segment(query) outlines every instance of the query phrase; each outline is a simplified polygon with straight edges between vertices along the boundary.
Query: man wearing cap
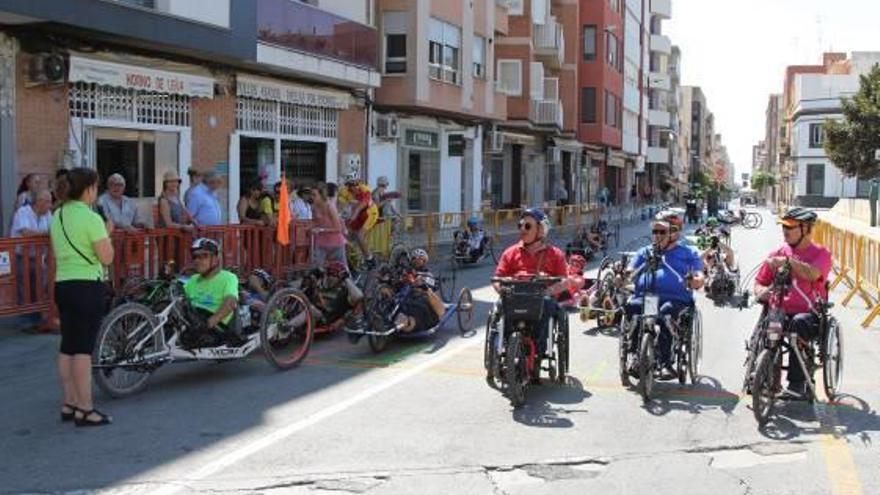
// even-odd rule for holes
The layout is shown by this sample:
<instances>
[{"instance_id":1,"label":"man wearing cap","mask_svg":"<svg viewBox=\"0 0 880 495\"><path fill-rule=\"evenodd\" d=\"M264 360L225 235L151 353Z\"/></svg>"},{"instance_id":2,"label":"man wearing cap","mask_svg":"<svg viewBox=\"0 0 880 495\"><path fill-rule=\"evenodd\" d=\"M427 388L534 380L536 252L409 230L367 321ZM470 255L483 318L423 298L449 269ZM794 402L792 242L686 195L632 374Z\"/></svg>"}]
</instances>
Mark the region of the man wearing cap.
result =
<instances>
[{"instance_id":1,"label":"man wearing cap","mask_svg":"<svg viewBox=\"0 0 880 495\"><path fill-rule=\"evenodd\" d=\"M760 301L766 301L777 270L786 264L790 264L793 284L782 303L782 309L791 325L791 330L796 331L801 338L808 340L816 338L819 332L819 320L812 310L817 299L827 300L826 282L832 267L832 255L828 249L813 243L811 236L813 227L817 219L816 212L800 207L792 207L777 221L783 228L784 245L770 253L755 278L754 295ZM788 365L788 395L792 398L805 398L806 383L800 366Z\"/></svg>"},{"instance_id":2,"label":"man wearing cap","mask_svg":"<svg viewBox=\"0 0 880 495\"><path fill-rule=\"evenodd\" d=\"M222 186L222 178L214 171L209 171L204 174L202 182L196 185L190 192L189 197L186 201L186 206L191 215L198 226L214 226L221 225L222 221L221 207L214 193Z\"/></svg>"},{"instance_id":3,"label":"man wearing cap","mask_svg":"<svg viewBox=\"0 0 880 495\"><path fill-rule=\"evenodd\" d=\"M120 228L126 231L131 232L144 227L144 225L138 217L137 207L134 200L124 195L126 184L124 177L118 173L114 173L107 180L107 191L98 198L97 203L98 209L102 212L106 219L111 220L116 228Z\"/></svg>"}]
</instances>

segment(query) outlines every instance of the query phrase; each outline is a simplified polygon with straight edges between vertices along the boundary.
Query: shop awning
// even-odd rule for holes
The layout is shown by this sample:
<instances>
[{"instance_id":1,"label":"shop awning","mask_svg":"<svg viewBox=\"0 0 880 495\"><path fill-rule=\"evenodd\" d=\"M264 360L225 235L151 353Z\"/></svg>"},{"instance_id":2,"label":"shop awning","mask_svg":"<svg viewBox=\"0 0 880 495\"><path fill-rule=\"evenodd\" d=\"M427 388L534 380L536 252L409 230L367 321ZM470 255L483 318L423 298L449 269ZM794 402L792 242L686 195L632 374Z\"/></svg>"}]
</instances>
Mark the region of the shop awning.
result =
<instances>
[{"instance_id":1,"label":"shop awning","mask_svg":"<svg viewBox=\"0 0 880 495\"><path fill-rule=\"evenodd\" d=\"M266 100L299 105L338 109L345 110L352 104L352 96L346 92L308 86L272 79L241 74L236 74L236 92L237 96Z\"/></svg>"},{"instance_id":2,"label":"shop awning","mask_svg":"<svg viewBox=\"0 0 880 495\"><path fill-rule=\"evenodd\" d=\"M620 168L625 168L625 162L626 158L625 155L614 152L610 152L608 156L608 166Z\"/></svg>"},{"instance_id":3,"label":"shop awning","mask_svg":"<svg viewBox=\"0 0 880 495\"><path fill-rule=\"evenodd\" d=\"M537 143L537 139L532 135L509 132L504 131L503 134L505 143L525 145L535 146Z\"/></svg>"},{"instance_id":4,"label":"shop awning","mask_svg":"<svg viewBox=\"0 0 880 495\"><path fill-rule=\"evenodd\" d=\"M556 146L570 151L580 151L585 145L579 141L571 139L557 138L552 138Z\"/></svg>"},{"instance_id":5,"label":"shop awning","mask_svg":"<svg viewBox=\"0 0 880 495\"><path fill-rule=\"evenodd\" d=\"M68 82L84 82L150 92L187 95L193 97L214 98L214 79L207 70L191 65L131 55L108 53L86 55L70 52Z\"/></svg>"}]
</instances>

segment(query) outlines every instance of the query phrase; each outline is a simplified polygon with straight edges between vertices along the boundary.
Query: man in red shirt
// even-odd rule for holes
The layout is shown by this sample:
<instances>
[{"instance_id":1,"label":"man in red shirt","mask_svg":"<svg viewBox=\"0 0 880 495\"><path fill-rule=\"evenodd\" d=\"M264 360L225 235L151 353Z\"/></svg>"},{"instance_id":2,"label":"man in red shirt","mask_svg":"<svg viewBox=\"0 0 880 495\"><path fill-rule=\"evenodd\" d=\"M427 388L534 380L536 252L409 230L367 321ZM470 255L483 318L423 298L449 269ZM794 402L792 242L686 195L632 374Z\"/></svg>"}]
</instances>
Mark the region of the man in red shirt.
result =
<instances>
[{"instance_id":1,"label":"man in red shirt","mask_svg":"<svg viewBox=\"0 0 880 495\"><path fill-rule=\"evenodd\" d=\"M819 333L819 318L813 311L815 302L820 298L827 300L826 282L832 267L832 257L829 250L812 242L811 235L817 216L815 212L799 207L792 207L777 221L782 225L785 245L770 254L756 276L754 289L755 297L762 302L767 300L769 289L772 284L775 272L787 262L790 264L793 284L782 303L782 309L790 321L791 329L797 332L800 337L808 340L816 338ZM805 378L799 365L788 365L789 392L793 397L801 397L805 395Z\"/></svg>"},{"instance_id":2,"label":"man in red shirt","mask_svg":"<svg viewBox=\"0 0 880 495\"><path fill-rule=\"evenodd\" d=\"M568 286L568 268L563 251L546 241L546 237L550 229L550 221L546 214L538 208L530 208L523 211L518 224L520 241L506 249L499 260L494 277L518 277L527 278L538 275L564 278L560 282L548 287L548 295L559 296ZM539 354L543 354L548 334L550 317L568 317L561 313L557 301L552 297L545 297L544 308L538 340ZM494 284L495 290L500 292L500 284Z\"/></svg>"}]
</instances>

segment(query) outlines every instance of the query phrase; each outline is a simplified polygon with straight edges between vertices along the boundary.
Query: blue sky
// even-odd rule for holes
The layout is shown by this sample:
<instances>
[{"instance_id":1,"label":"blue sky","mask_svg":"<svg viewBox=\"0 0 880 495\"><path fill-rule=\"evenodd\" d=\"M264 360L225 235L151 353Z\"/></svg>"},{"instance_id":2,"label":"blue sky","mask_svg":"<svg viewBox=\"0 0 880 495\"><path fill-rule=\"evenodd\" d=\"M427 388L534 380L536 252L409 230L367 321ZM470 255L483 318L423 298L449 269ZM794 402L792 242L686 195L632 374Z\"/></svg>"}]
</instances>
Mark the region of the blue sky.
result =
<instances>
[{"instance_id":1,"label":"blue sky","mask_svg":"<svg viewBox=\"0 0 880 495\"><path fill-rule=\"evenodd\" d=\"M769 93L782 91L785 67L789 65L820 63L822 51L880 51L880 0L672 0L672 19L664 23L664 31L682 51L682 85L700 85L709 99L708 103L716 118L716 128L721 134L737 170L737 177L751 169L751 146L764 137L764 114Z\"/></svg>"}]
</instances>

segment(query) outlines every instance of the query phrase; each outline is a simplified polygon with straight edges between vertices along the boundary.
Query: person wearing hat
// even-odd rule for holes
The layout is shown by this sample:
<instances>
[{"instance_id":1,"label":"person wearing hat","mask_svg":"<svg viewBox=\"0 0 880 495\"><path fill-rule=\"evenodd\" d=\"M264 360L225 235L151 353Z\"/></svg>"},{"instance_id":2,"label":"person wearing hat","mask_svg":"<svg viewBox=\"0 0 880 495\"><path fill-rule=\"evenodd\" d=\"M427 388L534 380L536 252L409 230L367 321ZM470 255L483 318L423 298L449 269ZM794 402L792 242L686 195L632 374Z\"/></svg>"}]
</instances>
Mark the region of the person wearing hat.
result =
<instances>
[{"instance_id":1,"label":"person wearing hat","mask_svg":"<svg viewBox=\"0 0 880 495\"><path fill-rule=\"evenodd\" d=\"M827 300L828 295L826 285L832 266L832 255L828 249L812 242L812 232L817 216L815 212L801 207L792 207L786 211L778 221L783 230L784 245L770 253L758 272L754 285L754 295L760 301L766 301L776 272L786 264L790 265L793 286L782 302L782 309L789 322L791 331L797 332L800 337L806 340L815 339L819 333L819 320L813 311L814 303L820 299ZM804 398L806 390L806 379L800 367L789 365L788 370L788 385L787 394L796 399Z\"/></svg>"},{"instance_id":2,"label":"person wearing hat","mask_svg":"<svg viewBox=\"0 0 880 495\"><path fill-rule=\"evenodd\" d=\"M162 228L178 228L190 232L194 230L193 219L181 201L179 189L182 181L178 175L174 170L168 170L163 175L163 187L162 192L158 199L158 212L157 227Z\"/></svg>"},{"instance_id":3,"label":"person wearing hat","mask_svg":"<svg viewBox=\"0 0 880 495\"><path fill-rule=\"evenodd\" d=\"M117 173L113 173L107 180L107 191L100 196L97 201L97 205L99 210L107 219L112 221L115 226L128 232L132 232L144 227L143 223L138 217L137 207L133 199L124 195L126 186L126 182L123 176Z\"/></svg>"}]
</instances>

